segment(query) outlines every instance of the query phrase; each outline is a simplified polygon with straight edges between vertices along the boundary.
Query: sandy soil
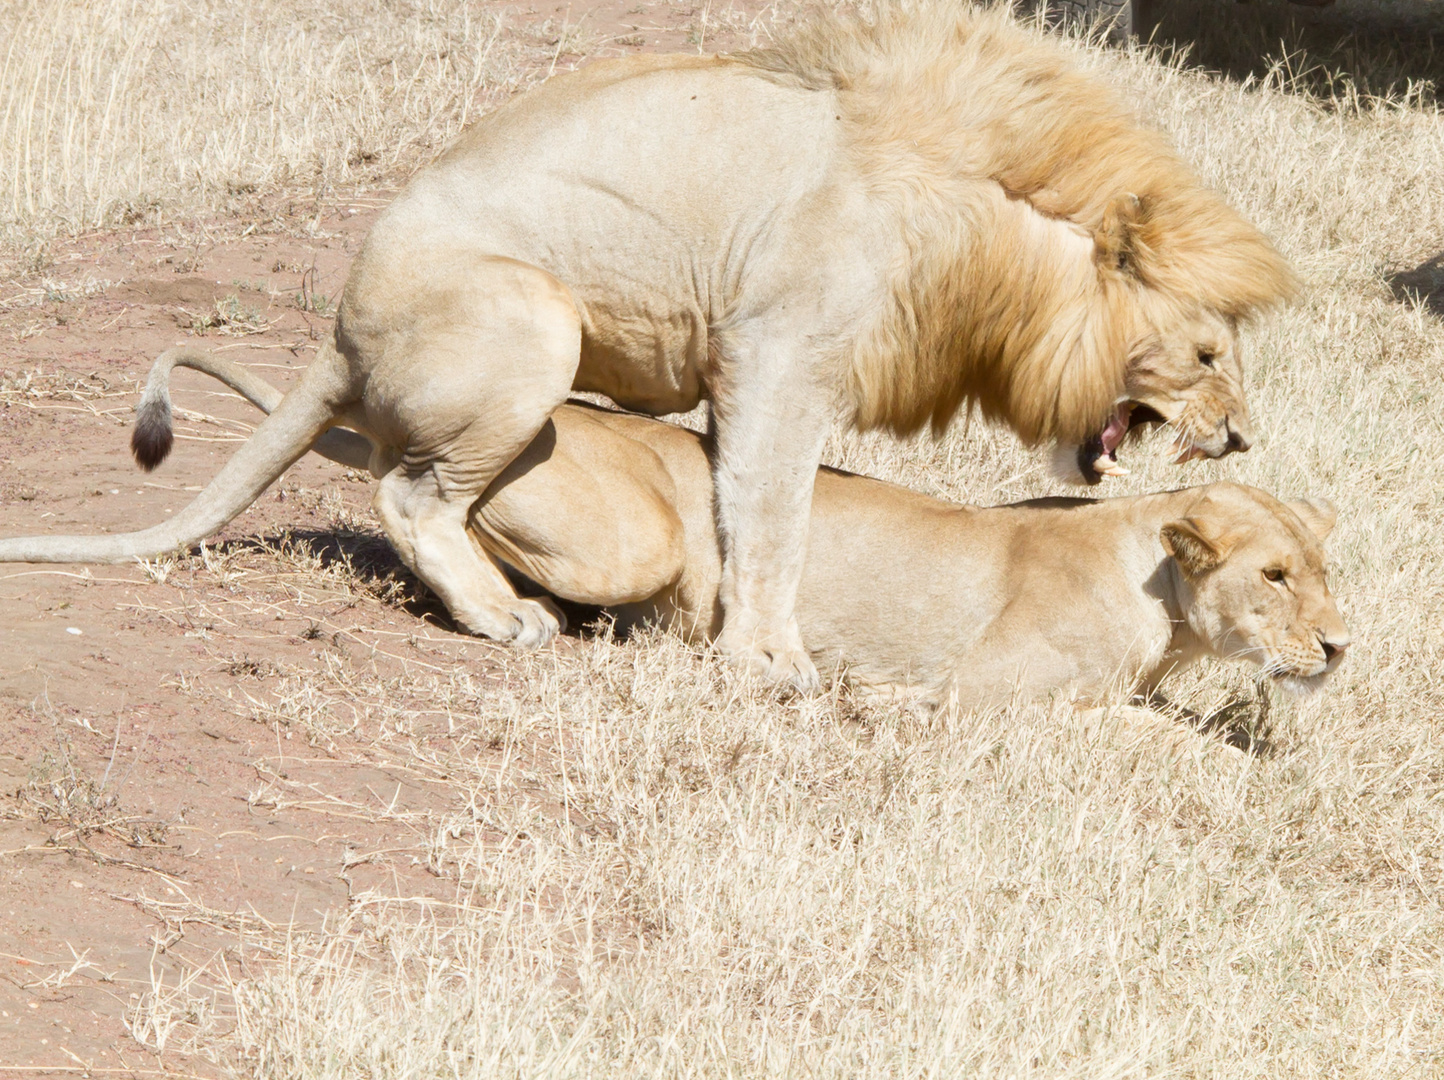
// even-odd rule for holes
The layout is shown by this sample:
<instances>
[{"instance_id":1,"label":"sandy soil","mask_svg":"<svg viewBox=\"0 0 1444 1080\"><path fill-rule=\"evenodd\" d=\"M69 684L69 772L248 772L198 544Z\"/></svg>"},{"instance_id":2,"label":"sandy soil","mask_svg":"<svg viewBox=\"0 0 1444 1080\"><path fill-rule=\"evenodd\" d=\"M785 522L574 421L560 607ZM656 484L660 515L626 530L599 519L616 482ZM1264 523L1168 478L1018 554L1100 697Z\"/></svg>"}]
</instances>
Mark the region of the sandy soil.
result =
<instances>
[{"instance_id":1,"label":"sandy soil","mask_svg":"<svg viewBox=\"0 0 1444 1080\"><path fill-rule=\"evenodd\" d=\"M147 1019L143 995L209 958L240 969L249 962L247 925L313 927L360 895L444 895L447 875L416 857L416 821L442 806L425 773L341 729L319 738L283 721L272 707L284 672L339 662L377 674L466 664L480 677L496 647L456 637L370 530L369 479L313 458L298 465L218 539L219 560L196 557L161 576L139 567L0 567L0 893L0 1076L217 1074L218 1066L171 1049L158 1057L126 1029ZM136 388L154 355L176 343L199 341L287 386L313 355L354 254L388 192L313 204L281 197L258 201L248 218L86 236L57 244L43 273L0 281L0 403L0 534L135 530L179 509L217 469L257 417L250 407L192 372L176 374L181 437L171 460L147 477L130 460L127 439ZM697 49L695 12L667 5L606 3L531 10L536 19L568 13L618 51ZM730 23L708 31L707 51L739 46L746 5L735 5ZM456 732L444 717L411 734L444 754ZM318 559L275 553L289 529ZM353 567L333 575L313 571L348 559Z\"/></svg>"}]
</instances>

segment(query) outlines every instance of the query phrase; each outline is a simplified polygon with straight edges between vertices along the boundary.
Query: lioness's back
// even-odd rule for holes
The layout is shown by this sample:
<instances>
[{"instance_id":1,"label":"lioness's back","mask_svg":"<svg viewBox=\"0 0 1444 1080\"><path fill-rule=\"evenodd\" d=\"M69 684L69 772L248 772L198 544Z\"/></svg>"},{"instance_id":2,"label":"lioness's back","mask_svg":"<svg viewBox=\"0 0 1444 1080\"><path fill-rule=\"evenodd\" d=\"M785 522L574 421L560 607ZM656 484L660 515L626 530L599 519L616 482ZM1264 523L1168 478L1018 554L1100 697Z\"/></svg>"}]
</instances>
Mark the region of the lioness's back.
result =
<instances>
[{"instance_id":1,"label":"lioness's back","mask_svg":"<svg viewBox=\"0 0 1444 1080\"><path fill-rule=\"evenodd\" d=\"M796 607L804 638L818 647L824 666L846 661L855 677L867 684L909 684L938 671L971 671L981 684L1009 688L1024 668L1055 648L1074 657L1080 669L1095 663L1095 645L1106 645L1107 634L1098 635L1100 604L1109 604L1108 619L1123 622L1145 616L1150 601L1125 584L1148 557L1128 519L1131 500L1053 500L986 508L950 504L882 481L823 470L817 479L805 566Z\"/></svg>"}]
</instances>

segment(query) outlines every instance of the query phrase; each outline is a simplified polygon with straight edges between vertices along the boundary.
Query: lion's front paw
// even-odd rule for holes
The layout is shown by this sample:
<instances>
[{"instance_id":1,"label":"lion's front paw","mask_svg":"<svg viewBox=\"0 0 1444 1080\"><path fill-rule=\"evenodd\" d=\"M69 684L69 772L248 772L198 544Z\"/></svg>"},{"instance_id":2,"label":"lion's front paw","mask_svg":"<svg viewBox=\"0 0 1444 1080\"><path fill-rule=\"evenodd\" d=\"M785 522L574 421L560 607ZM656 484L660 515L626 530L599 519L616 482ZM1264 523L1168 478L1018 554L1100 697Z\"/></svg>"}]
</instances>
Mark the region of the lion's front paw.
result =
<instances>
[{"instance_id":1,"label":"lion's front paw","mask_svg":"<svg viewBox=\"0 0 1444 1080\"><path fill-rule=\"evenodd\" d=\"M802 648L764 653L767 664L763 677L774 684L787 684L802 693L809 694L819 690L821 683L820 675L814 663Z\"/></svg>"},{"instance_id":2,"label":"lion's front paw","mask_svg":"<svg viewBox=\"0 0 1444 1080\"><path fill-rule=\"evenodd\" d=\"M743 648L728 648L724 640L722 650L734 667L776 685L789 685L803 693L812 693L820 687L821 681L816 666L800 644L774 647L753 644Z\"/></svg>"},{"instance_id":3,"label":"lion's front paw","mask_svg":"<svg viewBox=\"0 0 1444 1080\"><path fill-rule=\"evenodd\" d=\"M470 612L456 620L461 629L470 634L528 649L541 647L547 644L566 627L565 615L547 598L531 599L516 598L493 610Z\"/></svg>"}]
</instances>

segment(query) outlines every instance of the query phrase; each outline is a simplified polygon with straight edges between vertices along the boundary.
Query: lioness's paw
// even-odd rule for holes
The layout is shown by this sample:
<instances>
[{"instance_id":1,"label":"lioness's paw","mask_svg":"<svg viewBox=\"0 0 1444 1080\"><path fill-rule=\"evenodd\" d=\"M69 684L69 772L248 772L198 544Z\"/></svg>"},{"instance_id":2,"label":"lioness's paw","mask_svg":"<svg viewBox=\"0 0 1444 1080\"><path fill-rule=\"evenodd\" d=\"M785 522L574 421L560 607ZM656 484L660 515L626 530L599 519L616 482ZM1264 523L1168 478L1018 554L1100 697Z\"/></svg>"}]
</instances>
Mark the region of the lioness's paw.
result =
<instances>
[{"instance_id":1,"label":"lioness's paw","mask_svg":"<svg viewBox=\"0 0 1444 1080\"><path fill-rule=\"evenodd\" d=\"M458 625L467 633L523 648L540 648L548 643L566 627L565 615L548 599L542 598L534 600L518 598L510 601L493 611L469 613L466 617L457 617Z\"/></svg>"}]
</instances>

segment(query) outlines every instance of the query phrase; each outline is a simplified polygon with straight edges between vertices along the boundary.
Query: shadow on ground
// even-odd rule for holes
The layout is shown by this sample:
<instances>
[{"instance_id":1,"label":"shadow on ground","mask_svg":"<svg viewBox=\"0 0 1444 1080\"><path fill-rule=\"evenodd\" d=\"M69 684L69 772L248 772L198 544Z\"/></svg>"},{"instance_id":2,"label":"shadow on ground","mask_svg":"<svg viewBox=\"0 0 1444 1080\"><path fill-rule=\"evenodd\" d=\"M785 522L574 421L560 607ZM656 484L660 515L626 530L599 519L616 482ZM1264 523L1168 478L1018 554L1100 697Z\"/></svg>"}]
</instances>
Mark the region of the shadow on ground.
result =
<instances>
[{"instance_id":1,"label":"shadow on ground","mask_svg":"<svg viewBox=\"0 0 1444 1080\"><path fill-rule=\"evenodd\" d=\"M417 620L449 632L459 632L448 612L431 591L405 565L382 534L343 529L335 531L292 529L274 536L242 539L218 546L213 550L273 555L277 550L304 550L327 571L338 571L353 580L357 588L399 608ZM565 635L585 640L606 633L621 641L630 636L630 627L613 626L606 608L550 597L566 617ZM549 596L545 589L518 572L507 567L508 577L519 595L527 597Z\"/></svg>"},{"instance_id":2,"label":"shadow on ground","mask_svg":"<svg viewBox=\"0 0 1444 1080\"><path fill-rule=\"evenodd\" d=\"M1270 734L1270 701L1268 689L1259 684L1255 697L1238 698L1206 714L1172 701L1160 695L1148 701L1150 707L1171 716L1202 734L1211 735L1229 746L1256 757L1271 757L1276 751L1276 745Z\"/></svg>"},{"instance_id":3,"label":"shadow on ground","mask_svg":"<svg viewBox=\"0 0 1444 1080\"><path fill-rule=\"evenodd\" d=\"M1387 280L1395 299L1403 302L1420 304L1437 318L1444 319L1444 252L1440 252L1413 269L1400 271L1388 275Z\"/></svg>"},{"instance_id":4,"label":"shadow on ground","mask_svg":"<svg viewBox=\"0 0 1444 1080\"><path fill-rule=\"evenodd\" d=\"M1281 0L1241 3L1230 0L1135 0L1135 31L1139 38L1186 54L1185 66L1220 72L1233 79L1262 78L1273 72L1286 89L1313 94L1327 102L1347 102L1354 96L1403 96L1430 101L1444 82L1444 2L1437 0L1341 0L1327 7L1307 7Z\"/></svg>"}]
</instances>

